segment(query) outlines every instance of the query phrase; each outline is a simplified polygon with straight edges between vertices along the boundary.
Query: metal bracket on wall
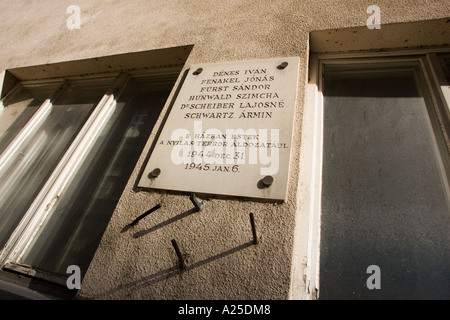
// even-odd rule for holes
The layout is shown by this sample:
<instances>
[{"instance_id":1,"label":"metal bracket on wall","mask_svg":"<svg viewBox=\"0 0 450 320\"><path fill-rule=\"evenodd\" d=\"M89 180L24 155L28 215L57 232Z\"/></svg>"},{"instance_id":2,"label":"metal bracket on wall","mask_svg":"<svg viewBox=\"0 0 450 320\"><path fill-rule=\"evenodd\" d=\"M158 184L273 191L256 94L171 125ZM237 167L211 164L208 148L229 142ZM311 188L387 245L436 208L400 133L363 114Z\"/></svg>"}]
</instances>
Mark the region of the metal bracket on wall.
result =
<instances>
[{"instance_id":1,"label":"metal bracket on wall","mask_svg":"<svg viewBox=\"0 0 450 320\"><path fill-rule=\"evenodd\" d=\"M190 197L189 197L192 203L193 203L197 210L197 212L201 212L203 210L204 206L204 204L199 201L196 197L195 194L190 194Z\"/></svg>"},{"instance_id":2,"label":"metal bracket on wall","mask_svg":"<svg viewBox=\"0 0 450 320\"><path fill-rule=\"evenodd\" d=\"M255 245L258 244L258 238L256 228L254 217L254 214L252 213L250 213L250 220L252 231L253 238L253 242Z\"/></svg>"},{"instance_id":3,"label":"metal bracket on wall","mask_svg":"<svg viewBox=\"0 0 450 320\"><path fill-rule=\"evenodd\" d=\"M179 260L180 264L181 271L182 269L183 271L186 267L186 265L180 250L177 243L175 239L172 239L171 241L174 248L177 256Z\"/></svg>"}]
</instances>

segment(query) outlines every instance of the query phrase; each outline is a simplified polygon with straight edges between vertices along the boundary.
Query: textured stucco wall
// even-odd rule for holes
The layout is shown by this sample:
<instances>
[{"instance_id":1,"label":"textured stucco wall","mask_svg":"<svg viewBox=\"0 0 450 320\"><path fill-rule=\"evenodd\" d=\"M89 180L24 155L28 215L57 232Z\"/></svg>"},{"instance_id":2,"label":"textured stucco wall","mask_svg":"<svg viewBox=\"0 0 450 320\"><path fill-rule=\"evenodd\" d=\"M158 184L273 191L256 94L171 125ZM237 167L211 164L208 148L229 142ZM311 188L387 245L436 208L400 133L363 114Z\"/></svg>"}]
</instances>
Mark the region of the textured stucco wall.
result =
<instances>
[{"instance_id":1,"label":"textured stucco wall","mask_svg":"<svg viewBox=\"0 0 450 320\"><path fill-rule=\"evenodd\" d=\"M300 56L301 62L293 144L291 154L288 200L282 204L233 198L197 196L206 203L203 212L186 215L181 219L173 219L193 207L187 194L172 192L134 192L133 187L154 137L156 127L131 177L83 282L79 297L87 299L287 299L290 291L295 221L298 213L297 194L299 183L300 140L302 108L306 81L310 31L365 26L368 17L367 6L375 4L381 7L382 24L442 18L450 16L450 3L446 0L376 0L301 0L297 1L241 0L202 1L196 0L168 0L101 1L95 0L59 1L0 1L0 46L0 70L5 69L185 45L194 45L185 67L199 63L268 58L284 56ZM83 24L79 30L69 30L66 26L66 9L71 3L81 7ZM123 228L135 218L158 203L163 206L156 213L149 216L132 229L123 232ZM171 239L176 239L187 261L188 269L181 273L177 266L178 260L171 244ZM257 229L261 237L259 245L249 245L252 237L248 216L251 211L255 214ZM132 234L161 224L162 227L137 238Z\"/></svg>"},{"instance_id":2,"label":"textured stucco wall","mask_svg":"<svg viewBox=\"0 0 450 320\"><path fill-rule=\"evenodd\" d=\"M297 55L307 50L308 31L364 26L369 16L366 12L367 6L377 4L381 9L381 22L385 24L448 17L450 9L448 1L442 0L413 1L409 0L345 0L285 0L281 1L253 0L226 0L222 1L206 0L187 0L151 1L141 0L125 1L113 0L105 1L85 0L5 1L0 2L1 15L0 28L2 35L0 42L2 48L0 68L12 68L17 66L34 65L138 51L189 44L196 46L188 63L195 63L272 57L278 55L286 56ZM66 26L67 17L66 8L73 3L81 8L83 22L80 30L69 30Z\"/></svg>"}]
</instances>

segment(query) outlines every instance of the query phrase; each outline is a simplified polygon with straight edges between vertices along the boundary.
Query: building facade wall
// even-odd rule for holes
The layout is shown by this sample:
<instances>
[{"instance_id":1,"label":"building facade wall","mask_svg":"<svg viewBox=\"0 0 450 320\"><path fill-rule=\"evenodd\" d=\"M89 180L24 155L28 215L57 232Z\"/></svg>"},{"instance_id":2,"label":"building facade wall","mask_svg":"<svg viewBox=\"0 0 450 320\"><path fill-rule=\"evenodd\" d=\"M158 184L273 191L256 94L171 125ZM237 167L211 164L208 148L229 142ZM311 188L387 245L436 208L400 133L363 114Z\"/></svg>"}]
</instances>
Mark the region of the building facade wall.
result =
<instances>
[{"instance_id":1,"label":"building facade wall","mask_svg":"<svg viewBox=\"0 0 450 320\"><path fill-rule=\"evenodd\" d=\"M83 281L77 297L83 299L277 299L304 298L303 269L307 244L307 220L300 216L299 193L306 184L300 175L302 119L308 73L308 62L310 51L310 33L317 30L317 48L338 51L358 50L358 45L354 46L355 33L332 36L335 29L358 28L367 34L371 31L374 42L361 49L379 49L376 41L383 42L385 34L378 30L367 30L368 7L375 4L381 8L382 25L439 19L450 17L450 3L444 0L411 1L407 0L370 0L268 1L264 0L186 1L140 1L49 1L2 1L0 15L1 43L0 64L1 70L107 56L135 52L190 45L192 49L184 66L184 70L195 64L295 56L300 57L300 69L291 153L287 200L282 203L209 195L197 195L205 204L204 210L178 219L173 219L192 208L188 193L165 191L135 191L135 184L157 132L169 107L170 96L133 172L105 232L100 245ZM69 15L65 10L74 3L81 8L81 29L68 30L66 24ZM133 230L123 231L124 227L156 204L162 204L160 209L140 222ZM171 244L171 239L176 239L189 267L186 271L179 271L177 257ZM247 245L252 238L248 214L254 212L260 241L257 245ZM421 45L421 40L391 39L391 48ZM140 237L132 237L135 232L152 228L157 225L161 227Z\"/></svg>"}]
</instances>

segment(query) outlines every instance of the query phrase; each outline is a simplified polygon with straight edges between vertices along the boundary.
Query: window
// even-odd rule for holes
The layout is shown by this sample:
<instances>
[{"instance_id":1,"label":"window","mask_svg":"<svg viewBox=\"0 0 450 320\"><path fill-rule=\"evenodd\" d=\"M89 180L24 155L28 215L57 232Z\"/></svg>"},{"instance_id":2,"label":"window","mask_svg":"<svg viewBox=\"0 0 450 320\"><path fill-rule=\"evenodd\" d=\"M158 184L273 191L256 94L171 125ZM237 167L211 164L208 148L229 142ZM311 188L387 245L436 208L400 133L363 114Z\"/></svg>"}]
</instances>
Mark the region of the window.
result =
<instances>
[{"instance_id":1,"label":"window","mask_svg":"<svg viewBox=\"0 0 450 320\"><path fill-rule=\"evenodd\" d=\"M109 75L69 78L51 81L23 81L14 87L2 101L3 105L0 114L0 218L3 222L0 226L0 262L4 270L11 270L65 285L67 266L78 265L83 275L86 271L103 233L158 118L168 96L178 76L179 68L174 68L166 72L156 73L135 72Z\"/></svg>"},{"instance_id":2,"label":"window","mask_svg":"<svg viewBox=\"0 0 450 320\"><path fill-rule=\"evenodd\" d=\"M449 181L450 173L448 87L448 55L433 53L424 54L382 57L375 55L366 58L317 55L311 63L312 73L305 116L314 123L310 127L315 136L302 151L310 150L312 157L309 164L312 191L308 200L310 231L307 273L308 292L322 299L448 299L448 272L450 265L450 194ZM370 265L379 266L381 274L381 290L370 290L365 283L370 275L366 271Z\"/></svg>"}]
</instances>

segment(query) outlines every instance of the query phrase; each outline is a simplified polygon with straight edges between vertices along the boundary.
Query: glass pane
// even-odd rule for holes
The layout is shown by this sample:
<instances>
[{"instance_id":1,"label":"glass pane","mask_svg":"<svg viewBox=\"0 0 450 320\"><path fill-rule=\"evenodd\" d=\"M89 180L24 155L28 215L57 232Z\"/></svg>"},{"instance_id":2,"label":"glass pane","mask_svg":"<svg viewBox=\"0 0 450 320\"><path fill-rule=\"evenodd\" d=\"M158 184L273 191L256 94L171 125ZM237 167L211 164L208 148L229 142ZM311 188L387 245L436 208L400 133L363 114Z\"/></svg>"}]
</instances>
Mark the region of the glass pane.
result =
<instances>
[{"instance_id":1,"label":"glass pane","mask_svg":"<svg viewBox=\"0 0 450 320\"><path fill-rule=\"evenodd\" d=\"M69 182L68 186L51 212L49 218L23 256L23 263L62 275L66 275L66 270L69 265L78 265L84 275L102 236L105 229L146 142L175 81L175 77L164 85L155 86L154 79L135 79L130 82L121 96L113 113L99 135L95 140L81 167Z\"/></svg>"},{"instance_id":2,"label":"glass pane","mask_svg":"<svg viewBox=\"0 0 450 320\"><path fill-rule=\"evenodd\" d=\"M3 111L0 111L0 154L4 151L9 144L28 121L33 115L39 107L56 89L58 85L56 84L49 85L29 86L23 86L9 99L5 103Z\"/></svg>"},{"instance_id":3,"label":"glass pane","mask_svg":"<svg viewBox=\"0 0 450 320\"><path fill-rule=\"evenodd\" d=\"M450 206L448 198L448 181L440 163L426 103L425 88L419 82L419 72L393 69L384 71L378 66L378 70L356 74L349 72L335 72L325 69L324 96L324 129L320 271L320 298L328 299L450 299L448 272L450 268ZM369 276L366 269L371 265L377 265L381 271L381 290L369 290L365 284Z\"/></svg>"},{"instance_id":4,"label":"glass pane","mask_svg":"<svg viewBox=\"0 0 450 320\"><path fill-rule=\"evenodd\" d=\"M53 105L51 110L34 135L29 137L23 144L19 153L6 171L0 178L0 223L0 248L4 245L15 228L49 177L64 153L67 149L93 108L99 101L109 87L111 82L95 86L89 80L70 84L61 97Z\"/></svg>"}]
</instances>

